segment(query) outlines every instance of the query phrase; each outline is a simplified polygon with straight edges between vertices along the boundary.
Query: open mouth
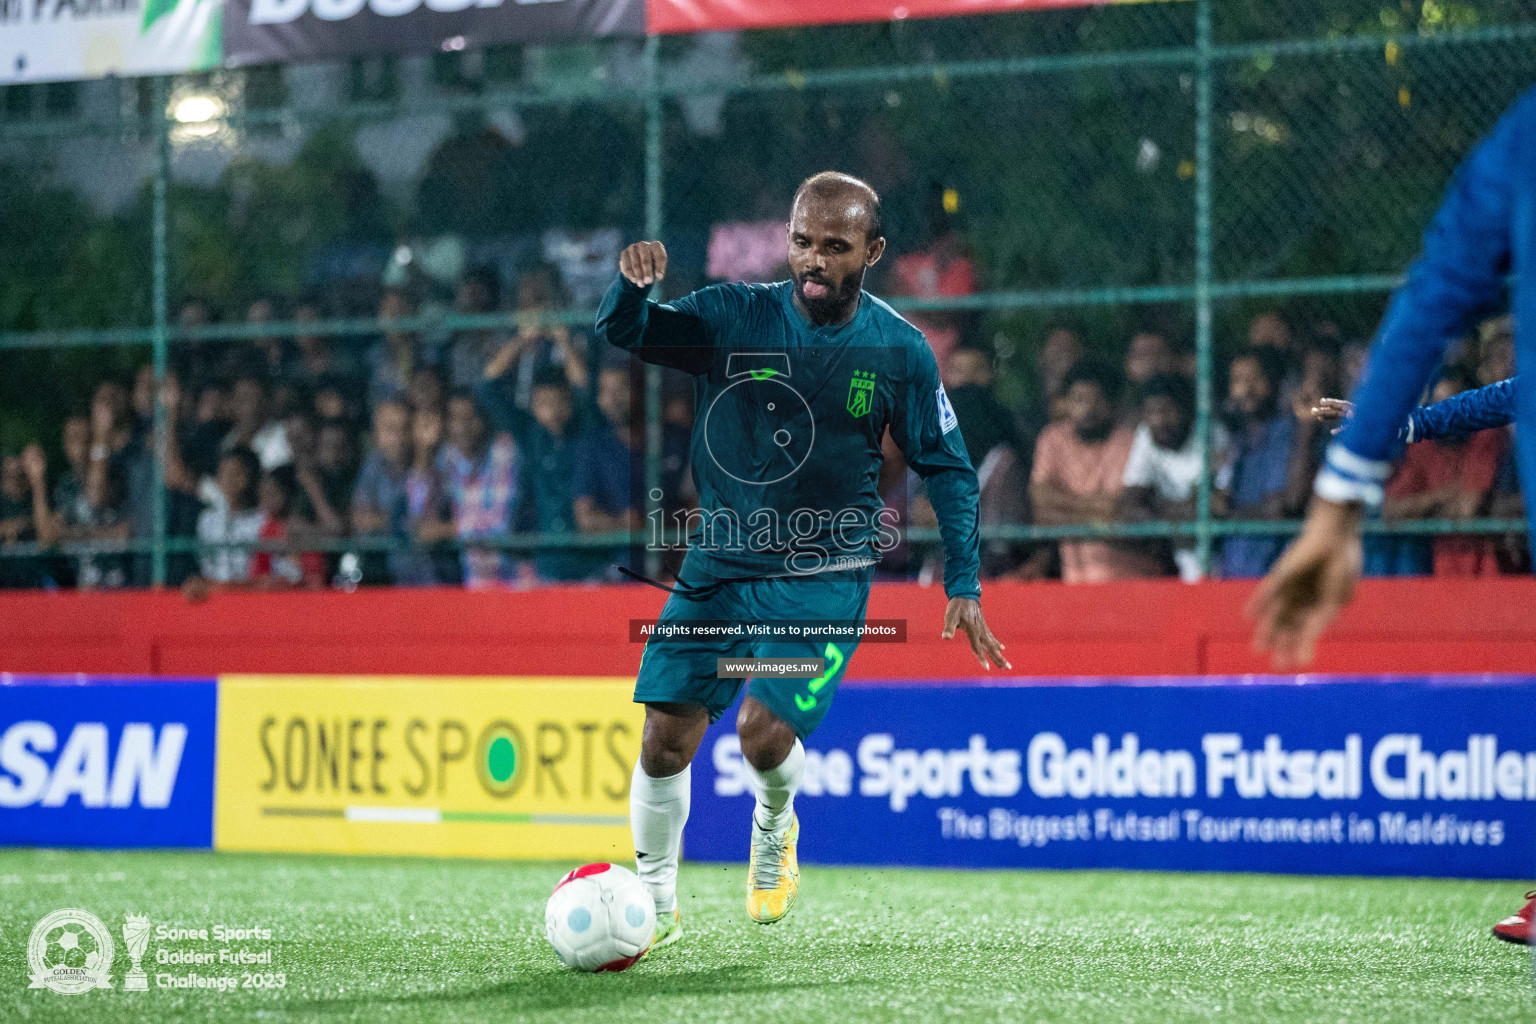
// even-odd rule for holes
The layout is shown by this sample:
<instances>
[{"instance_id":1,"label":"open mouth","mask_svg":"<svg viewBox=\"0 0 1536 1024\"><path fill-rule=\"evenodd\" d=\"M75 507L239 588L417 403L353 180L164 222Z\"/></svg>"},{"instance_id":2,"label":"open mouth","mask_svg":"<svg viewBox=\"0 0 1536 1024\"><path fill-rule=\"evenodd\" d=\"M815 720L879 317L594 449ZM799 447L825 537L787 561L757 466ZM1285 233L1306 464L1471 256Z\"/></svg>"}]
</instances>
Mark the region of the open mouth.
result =
<instances>
[{"instance_id":1,"label":"open mouth","mask_svg":"<svg viewBox=\"0 0 1536 1024\"><path fill-rule=\"evenodd\" d=\"M829 284L818 279L803 278L801 282L802 293L806 298L819 299L827 296L832 292Z\"/></svg>"}]
</instances>

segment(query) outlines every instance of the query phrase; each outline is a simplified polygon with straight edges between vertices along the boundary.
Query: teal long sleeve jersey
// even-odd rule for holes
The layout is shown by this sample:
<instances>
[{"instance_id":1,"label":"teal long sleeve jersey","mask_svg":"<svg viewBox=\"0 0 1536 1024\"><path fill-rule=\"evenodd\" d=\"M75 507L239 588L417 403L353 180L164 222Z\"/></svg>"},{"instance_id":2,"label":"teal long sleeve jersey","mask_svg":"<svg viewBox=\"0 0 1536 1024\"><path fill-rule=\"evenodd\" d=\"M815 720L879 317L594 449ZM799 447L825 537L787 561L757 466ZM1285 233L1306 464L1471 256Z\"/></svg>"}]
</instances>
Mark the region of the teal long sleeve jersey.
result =
<instances>
[{"instance_id":1,"label":"teal long sleeve jersey","mask_svg":"<svg viewBox=\"0 0 1536 1024\"><path fill-rule=\"evenodd\" d=\"M716 579L786 576L872 564L896 536L876 487L887 426L912 469L922 478L938 520L944 551L944 587L949 597L979 598L978 485L930 348L920 331L866 291L853 318L842 325L815 326L794 305L792 283L711 285L665 305L647 300L647 291L620 276L606 293L596 322L596 335L650 363L679 369L695 377L695 421L691 443L691 466L701 509L691 526L684 577Z\"/></svg>"}]
</instances>

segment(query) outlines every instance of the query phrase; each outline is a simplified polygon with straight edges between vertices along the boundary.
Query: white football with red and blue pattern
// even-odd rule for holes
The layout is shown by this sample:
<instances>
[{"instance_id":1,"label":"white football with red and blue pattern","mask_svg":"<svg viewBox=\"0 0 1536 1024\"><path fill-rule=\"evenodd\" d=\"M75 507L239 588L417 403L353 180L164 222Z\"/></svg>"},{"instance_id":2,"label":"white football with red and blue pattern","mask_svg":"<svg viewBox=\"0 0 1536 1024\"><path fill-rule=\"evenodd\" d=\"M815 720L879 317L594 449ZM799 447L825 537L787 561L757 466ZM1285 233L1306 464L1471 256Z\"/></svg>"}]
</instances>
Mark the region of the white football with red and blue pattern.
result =
<instances>
[{"instance_id":1,"label":"white football with red and blue pattern","mask_svg":"<svg viewBox=\"0 0 1536 1024\"><path fill-rule=\"evenodd\" d=\"M647 889L632 871L610 863L592 863L567 873L556 886L546 906L545 933L561 962L574 970L597 972L624 970L637 961L652 939L655 927L655 906Z\"/></svg>"}]
</instances>

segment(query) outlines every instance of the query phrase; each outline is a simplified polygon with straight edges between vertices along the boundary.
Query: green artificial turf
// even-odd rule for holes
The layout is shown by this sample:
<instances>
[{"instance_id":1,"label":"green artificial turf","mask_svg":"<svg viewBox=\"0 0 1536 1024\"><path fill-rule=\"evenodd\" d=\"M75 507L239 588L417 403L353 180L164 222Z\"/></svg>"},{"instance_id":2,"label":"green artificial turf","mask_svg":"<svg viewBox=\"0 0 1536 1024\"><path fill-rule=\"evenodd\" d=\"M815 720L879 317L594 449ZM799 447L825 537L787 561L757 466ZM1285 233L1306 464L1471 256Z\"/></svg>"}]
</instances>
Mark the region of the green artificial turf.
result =
<instances>
[{"instance_id":1,"label":"green artificial turf","mask_svg":"<svg viewBox=\"0 0 1536 1024\"><path fill-rule=\"evenodd\" d=\"M681 880L685 940L621 975L579 975L561 968L542 937L542 909L548 891L570 864L147 852L0 850L0 1021L365 1021L735 1022L997 1021L1172 1022L1528 1022L1536 1018L1529 951L1492 940L1487 927L1519 904L1519 885L1460 881L1094 872L971 872L806 868L801 902L785 922L765 928L745 918L742 866L686 865ZM155 972L221 974L221 969L146 965L152 988L136 994L120 990L128 962L119 931L128 912L148 914L153 924L272 928L273 941L226 944L274 951L271 969L287 976L281 991L156 990ZM66 906L83 908L102 918L118 939L112 990L68 996L27 988L26 942L38 919ZM175 944L176 948L217 949L212 941Z\"/></svg>"}]
</instances>

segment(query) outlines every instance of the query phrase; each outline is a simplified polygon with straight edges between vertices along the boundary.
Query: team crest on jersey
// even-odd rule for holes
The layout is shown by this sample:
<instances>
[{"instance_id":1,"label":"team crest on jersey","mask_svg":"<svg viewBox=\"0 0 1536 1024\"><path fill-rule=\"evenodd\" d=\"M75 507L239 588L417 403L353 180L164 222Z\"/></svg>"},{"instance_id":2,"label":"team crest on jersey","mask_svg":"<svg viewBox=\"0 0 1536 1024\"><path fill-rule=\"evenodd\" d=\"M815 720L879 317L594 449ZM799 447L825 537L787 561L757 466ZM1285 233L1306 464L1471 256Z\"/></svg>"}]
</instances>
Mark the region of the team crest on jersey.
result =
<instances>
[{"instance_id":1,"label":"team crest on jersey","mask_svg":"<svg viewBox=\"0 0 1536 1024\"><path fill-rule=\"evenodd\" d=\"M869 413L872 409L876 375L875 371L865 371L855 370L850 385L847 406L849 413L856 418L861 417Z\"/></svg>"}]
</instances>

